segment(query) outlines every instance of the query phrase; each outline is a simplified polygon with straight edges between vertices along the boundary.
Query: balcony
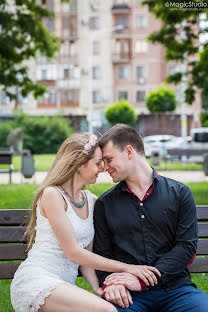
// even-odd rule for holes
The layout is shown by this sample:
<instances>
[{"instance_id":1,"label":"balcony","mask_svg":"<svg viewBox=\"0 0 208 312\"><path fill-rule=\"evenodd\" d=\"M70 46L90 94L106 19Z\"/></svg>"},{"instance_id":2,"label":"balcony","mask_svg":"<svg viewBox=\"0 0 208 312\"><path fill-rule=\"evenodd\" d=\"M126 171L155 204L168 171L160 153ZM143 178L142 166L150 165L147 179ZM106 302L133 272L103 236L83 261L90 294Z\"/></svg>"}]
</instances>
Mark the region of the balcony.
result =
<instances>
[{"instance_id":1,"label":"balcony","mask_svg":"<svg viewBox=\"0 0 208 312\"><path fill-rule=\"evenodd\" d=\"M45 102L43 103L38 103L37 106L39 108L46 108L47 109L52 108L56 108L56 103L54 104L55 103Z\"/></svg>"},{"instance_id":2,"label":"balcony","mask_svg":"<svg viewBox=\"0 0 208 312\"><path fill-rule=\"evenodd\" d=\"M131 52L128 52L124 53L113 53L112 55L112 59L113 63L129 63L131 59Z\"/></svg>"},{"instance_id":3,"label":"balcony","mask_svg":"<svg viewBox=\"0 0 208 312\"><path fill-rule=\"evenodd\" d=\"M54 87L56 84L56 80L51 80L41 79L43 80L38 80L38 83L40 83L46 87Z\"/></svg>"},{"instance_id":4,"label":"balcony","mask_svg":"<svg viewBox=\"0 0 208 312\"><path fill-rule=\"evenodd\" d=\"M61 89L76 90L80 88L80 79L68 79L66 80L57 80L57 88Z\"/></svg>"},{"instance_id":5,"label":"balcony","mask_svg":"<svg viewBox=\"0 0 208 312\"><path fill-rule=\"evenodd\" d=\"M125 3L125 0L124 3L118 3L121 1L114 1L114 3L112 7L112 13L115 14L129 14L131 11L131 7L129 7L129 5Z\"/></svg>"}]
</instances>

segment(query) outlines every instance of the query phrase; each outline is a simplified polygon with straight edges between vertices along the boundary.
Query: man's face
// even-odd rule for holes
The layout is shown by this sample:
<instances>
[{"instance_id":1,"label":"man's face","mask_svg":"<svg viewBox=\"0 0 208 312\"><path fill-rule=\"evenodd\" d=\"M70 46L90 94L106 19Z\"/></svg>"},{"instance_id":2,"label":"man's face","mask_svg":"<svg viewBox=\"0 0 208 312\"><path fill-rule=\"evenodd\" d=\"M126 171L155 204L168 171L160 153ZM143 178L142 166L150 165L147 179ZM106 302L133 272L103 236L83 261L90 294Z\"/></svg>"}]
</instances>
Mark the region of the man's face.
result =
<instances>
[{"instance_id":1,"label":"man's face","mask_svg":"<svg viewBox=\"0 0 208 312\"><path fill-rule=\"evenodd\" d=\"M110 174L112 178L114 183L124 180L125 180L128 174L128 155L125 148L122 152L117 146L112 143L112 141L109 141L103 148L102 150L104 163L104 171L106 171Z\"/></svg>"}]
</instances>

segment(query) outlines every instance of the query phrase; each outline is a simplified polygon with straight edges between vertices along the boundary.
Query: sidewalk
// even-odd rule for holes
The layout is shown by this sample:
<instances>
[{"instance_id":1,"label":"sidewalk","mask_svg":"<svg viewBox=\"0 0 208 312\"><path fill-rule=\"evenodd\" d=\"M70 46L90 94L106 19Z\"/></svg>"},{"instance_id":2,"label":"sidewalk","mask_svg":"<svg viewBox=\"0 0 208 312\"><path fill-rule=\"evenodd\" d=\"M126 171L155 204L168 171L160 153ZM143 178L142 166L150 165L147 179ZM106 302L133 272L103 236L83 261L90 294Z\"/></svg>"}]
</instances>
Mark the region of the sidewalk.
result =
<instances>
[{"instance_id":1,"label":"sidewalk","mask_svg":"<svg viewBox=\"0 0 208 312\"><path fill-rule=\"evenodd\" d=\"M159 174L179 181L184 183L191 182L200 182L207 181L208 183L208 176L204 175L203 171L173 171L170 170L166 171L160 171L158 172ZM24 183L28 183L41 184L46 176L47 172L35 172L34 176L30 179L25 179L20 172L13 172L12 175L12 183L15 184ZM97 178L97 183L112 183L112 179L108 173L106 172L102 172L104 173L100 173L98 179ZM1 173L0 176L0 184L9 184L9 174L5 173Z\"/></svg>"}]
</instances>

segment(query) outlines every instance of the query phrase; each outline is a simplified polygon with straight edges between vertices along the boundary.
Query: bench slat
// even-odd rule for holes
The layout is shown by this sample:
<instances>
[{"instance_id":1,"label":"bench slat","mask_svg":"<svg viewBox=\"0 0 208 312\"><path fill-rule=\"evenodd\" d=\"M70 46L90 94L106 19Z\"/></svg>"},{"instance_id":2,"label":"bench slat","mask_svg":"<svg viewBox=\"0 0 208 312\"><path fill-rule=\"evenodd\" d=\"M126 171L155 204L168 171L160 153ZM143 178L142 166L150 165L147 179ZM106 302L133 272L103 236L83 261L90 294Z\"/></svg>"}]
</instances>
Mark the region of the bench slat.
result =
<instances>
[{"instance_id":1,"label":"bench slat","mask_svg":"<svg viewBox=\"0 0 208 312\"><path fill-rule=\"evenodd\" d=\"M199 223L198 226L198 237L201 238L208 238L208 223Z\"/></svg>"},{"instance_id":2,"label":"bench slat","mask_svg":"<svg viewBox=\"0 0 208 312\"><path fill-rule=\"evenodd\" d=\"M208 206L203 205L201 206L197 206L197 217L198 221L208 221Z\"/></svg>"},{"instance_id":3,"label":"bench slat","mask_svg":"<svg viewBox=\"0 0 208 312\"><path fill-rule=\"evenodd\" d=\"M190 265L189 270L192 273L208 273L208 258L195 258L194 262Z\"/></svg>"},{"instance_id":4,"label":"bench slat","mask_svg":"<svg viewBox=\"0 0 208 312\"><path fill-rule=\"evenodd\" d=\"M208 255L208 240L199 240L197 246L197 255Z\"/></svg>"},{"instance_id":5,"label":"bench slat","mask_svg":"<svg viewBox=\"0 0 208 312\"><path fill-rule=\"evenodd\" d=\"M0 245L0 258L1 262L3 260L24 260L27 256L27 251L26 253L27 245L28 244L11 244L9 245Z\"/></svg>"},{"instance_id":6,"label":"bench slat","mask_svg":"<svg viewBox=\"0 0 208 312\"><path fill-rule=\"evenodd\" d=\"M0 263L0 279L12 279L14 275L14 274L19 266L21 264L19 263Z\"/></svg>"},{"instance_id":7,"label":"bench slat","mask_svg":"<svg viewBox=\"0 0 208 312\"><path fill-rule=\"evenodd\" d=\"M17 209L19 210L13 209L0 209L0 225L5 225L3 226L10 225L19 225L25 223L26 219L28 216L31 210L27 209Z\"/></svg>"},{"instance_id":8,"label":"bench slat","mask_svg":"<svg viewBox=\"0 0 208 312\"><path fill-rule=\"evenodd\" d=\"M23 235L26 229L26 227L20 226L18 227L1 227L0 230L0 243L9 243L7 242L13 243L17 243L21 241L23 242L22 237L23 239Z\"/></svg>"},{"instance_id":9,"label":"bench slat","mask_svg":"<svg viewBox=\"0 0 208 312\"><path fill-rule=\"evenodd\" d=\"M27 220L26 219L31 211L30 209L0 209L0 225L19 225L25 222ZM204 205L200 205L202 206L197 206L197 217L198 221L208 221L208 206Z\"/></svg>"}]
</instances>

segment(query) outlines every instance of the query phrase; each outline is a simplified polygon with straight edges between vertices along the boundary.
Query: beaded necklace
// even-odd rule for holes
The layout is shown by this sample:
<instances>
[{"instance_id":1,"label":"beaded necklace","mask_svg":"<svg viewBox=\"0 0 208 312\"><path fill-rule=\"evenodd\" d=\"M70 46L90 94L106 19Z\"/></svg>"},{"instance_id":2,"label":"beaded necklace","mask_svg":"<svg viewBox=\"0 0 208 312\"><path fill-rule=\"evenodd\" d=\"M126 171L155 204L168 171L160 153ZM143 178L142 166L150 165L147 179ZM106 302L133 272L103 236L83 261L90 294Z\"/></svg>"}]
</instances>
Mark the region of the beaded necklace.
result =
<instances>
[{"instance_id":1,"label":"beaded necklace","mask_svg":"<svg viewBox=\"0 0 208 312\"><path fill-rule=\"evenodd\" d=\"M69 197L72 204L77 207L80 208L84 206L86 202L86 198L85 193L83 193L84 199L82 203L77 203L67 191L60 185L65 194Z\"/></svg>"}]
</instances>

